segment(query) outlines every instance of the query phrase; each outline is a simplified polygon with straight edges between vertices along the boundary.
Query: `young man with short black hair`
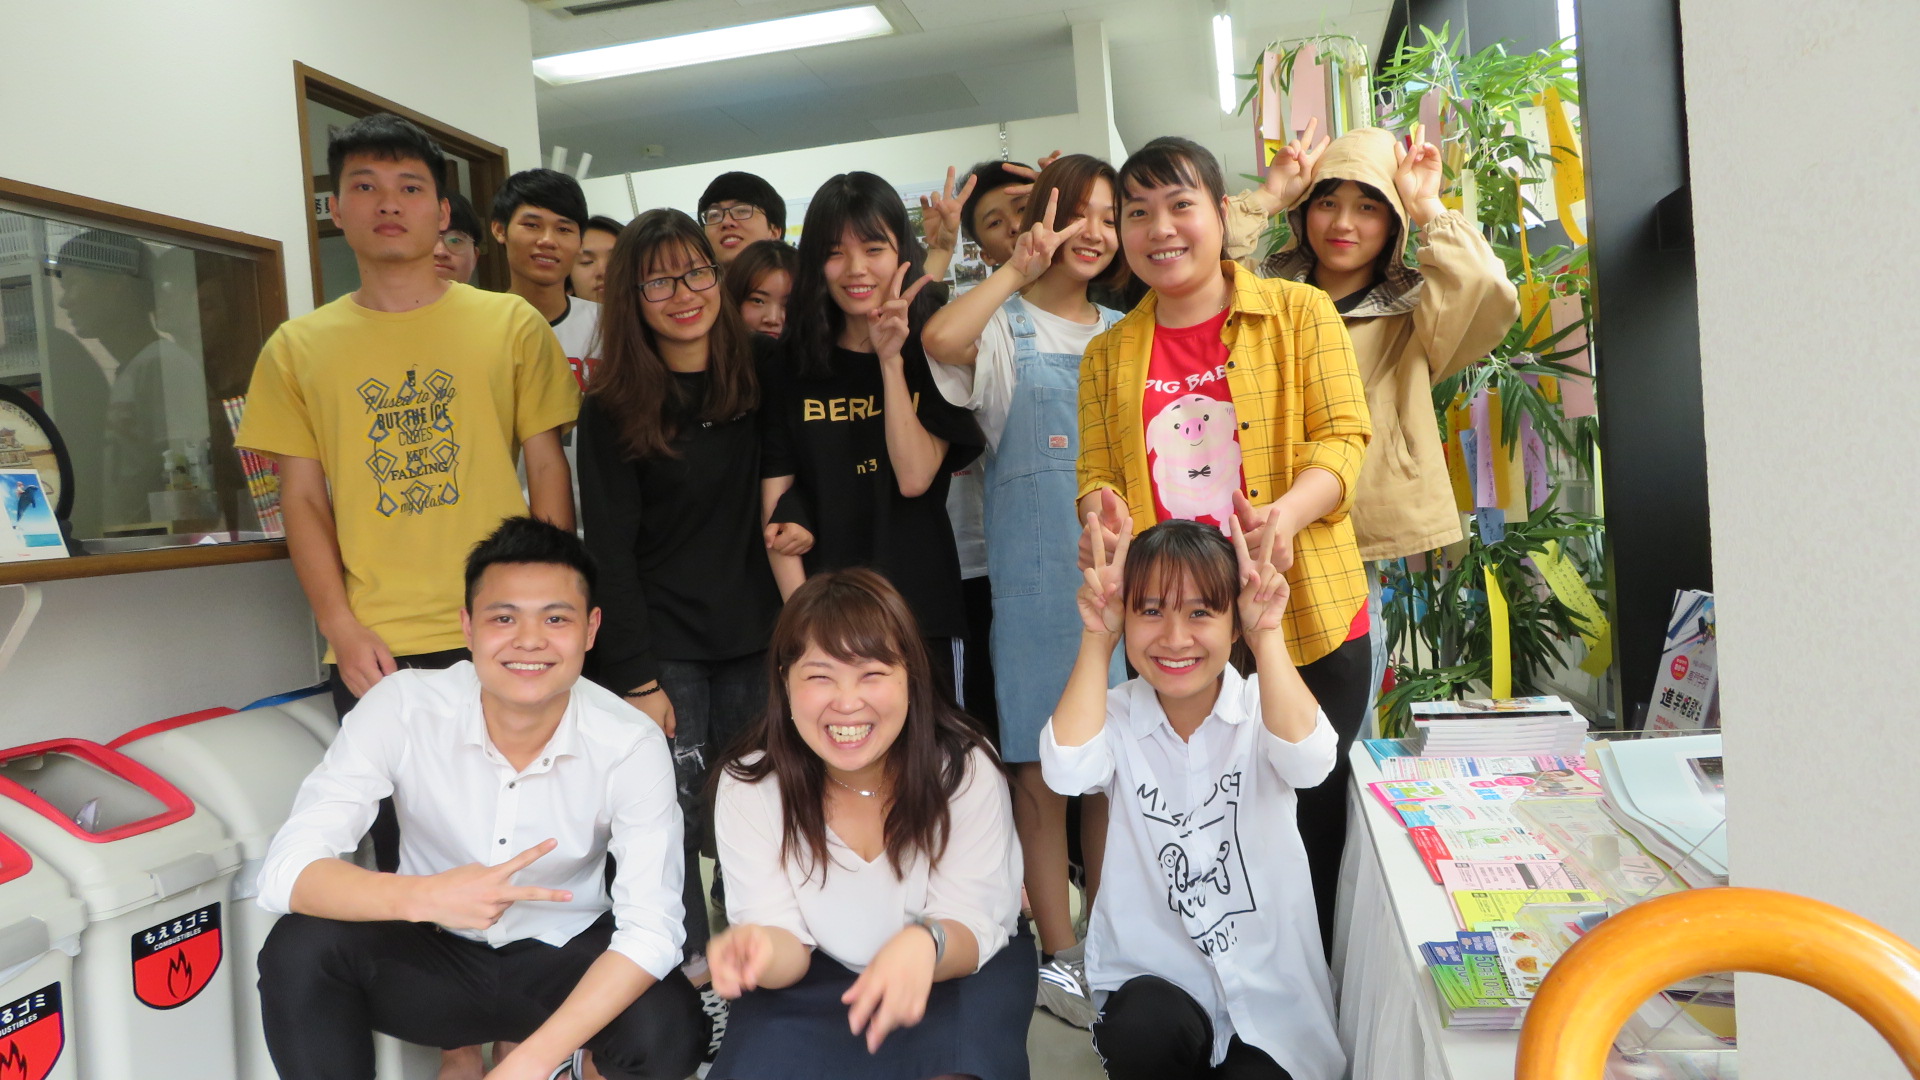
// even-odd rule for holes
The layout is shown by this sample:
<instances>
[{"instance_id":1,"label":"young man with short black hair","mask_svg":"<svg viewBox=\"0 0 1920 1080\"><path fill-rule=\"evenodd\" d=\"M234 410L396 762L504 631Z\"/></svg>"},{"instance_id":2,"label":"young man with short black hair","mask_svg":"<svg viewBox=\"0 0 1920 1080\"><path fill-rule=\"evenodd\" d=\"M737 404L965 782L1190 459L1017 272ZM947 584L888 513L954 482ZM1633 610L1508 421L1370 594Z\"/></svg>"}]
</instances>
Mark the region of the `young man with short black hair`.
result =
<instances>
[{"instance_id":1,"label":"young man with short black hair","mask_svg":"<svg viewBox=\"0 0 1920 1080\"><path fill-rule=\"evenodd\" d=\"M264 346L252 379L238 445L271 455L279 462L289 555L327 643L336 707L342 715L385 677L404 667L440 668L464 658L459 574L446 552L466 549L508 518L529 513L561 527L573 528L572 483L560 436L576 420L579 398L560 349L541 319L521 301L441 279L432 254L449 222L445 157L424 131L402 118L380 113L335 134L329 143L330 211L356 256L360 289L279 327ZM515 467L525 465L526 497Z\"/></svg>"},{"instance_id":2,"label":"young man with short black hair","mask_svg":"<svg viewBox=\"0 0 1920 1080\"><path fill-rule=\"evenodd\" d=\"M786 204L769 182L755 174L739 171L723 173L710 183L699 199L698 214L721 266L725 267L750 244L759 240L783 240L786 221Z\"/></svg>"},{"instance_id":3,"label":"young man with short black hair","mask_svg":"<svg viewBox=\"0 0 1920 1080\"><path fill-rule=\"evenodd\" d=\"M583 190L573 177L553 169L534 168L511 175L496 194L491 211L492 236L504 246L510 273L509 292L526 299L550 325L564 350L579 386L584 389L597 358L598 303L569 295L566 289L590 218Z\"/></svg>"},{"instance_id":4,"label":"young man with short black hair","mask_svg":"<svg viewBox=\"0 0 1920 1080\"><path fill-rule=\"evenodd\" d=\"M602 301L606 269L612 250L623 227L614 219L600 215L590 217L583 233L580 251L570 278L573 295L598 304Z\"/></svg>"},{"instance_id":5,"label":"young man with short black hair","mask_svg":"<svg viewBox=\"0 0 1920 1080\"><path fill-rule=\"evenodd\" d=\"M276 1068L285 1080L361 1080L372 1075L374 1030L424 1045L468 1046L501 1039L519 1043L488 1075L490 1080L544 1080L583 1045L609 1080L679 1080L695 1071L709 1037L698 994L681 973L681 831L671 751L659 727L638 720L623 699L579 677L600 622L591 559L573 533L524 516L503 522L467 559L461 625L474 659L437 672L408 671L381 682L348 718L326 758L302 784L288 820L271 843L258 881L261 907L282 913L259 956L264 1031ZM399 807L402 825L399 874L376 874L344 861L388 791ZM602 888L609 857L616 863L609 889Z\"/></svg>"},{"instance_id":6,"label":"young man with short black hair","mask_svg":"<svg viewBox=\"0 0 1920 1080\"><path fill-rule=\"evenodd\" d=\"M448 226L440 232L440 243L434 248L435 272L444 280L470 284L476 268L480 242L485 235L470 201L458 191L450 190L445 193L449 206Z\"/></svg>"}]
</instances>

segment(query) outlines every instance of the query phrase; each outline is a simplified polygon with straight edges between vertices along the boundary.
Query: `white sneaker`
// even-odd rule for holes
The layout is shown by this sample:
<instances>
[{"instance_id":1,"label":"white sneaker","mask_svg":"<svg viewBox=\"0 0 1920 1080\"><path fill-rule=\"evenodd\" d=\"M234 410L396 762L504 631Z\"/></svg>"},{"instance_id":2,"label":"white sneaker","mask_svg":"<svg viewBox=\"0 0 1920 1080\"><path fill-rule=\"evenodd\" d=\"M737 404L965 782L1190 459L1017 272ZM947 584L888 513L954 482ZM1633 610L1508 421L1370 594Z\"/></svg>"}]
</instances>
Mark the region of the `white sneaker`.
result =
<instances>
[{"instance_id":1,"label":"white sneaker","mask_svg":"<svg viewBox=\"0 0 1920 1080\"><path fill-rule=\"evenodd\" d=\"M1097 1016L1084 972L1084 943L1055 954L1052 960L1040 966L1037 999L1038 1006L1071 1025L1089 1030Z\"/></svg>"}]
</instances>

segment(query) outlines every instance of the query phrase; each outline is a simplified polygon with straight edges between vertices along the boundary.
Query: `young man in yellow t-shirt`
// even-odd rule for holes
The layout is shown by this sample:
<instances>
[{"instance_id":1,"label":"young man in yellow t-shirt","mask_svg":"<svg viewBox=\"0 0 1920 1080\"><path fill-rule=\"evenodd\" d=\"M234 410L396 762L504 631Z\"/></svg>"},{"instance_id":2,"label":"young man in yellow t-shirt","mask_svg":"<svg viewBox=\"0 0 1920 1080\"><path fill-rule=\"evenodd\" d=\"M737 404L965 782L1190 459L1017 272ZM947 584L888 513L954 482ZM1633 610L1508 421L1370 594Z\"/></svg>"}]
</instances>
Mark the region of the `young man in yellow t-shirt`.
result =
<instances>
[{"instance_id":1,"label":"young man in yellow t-shirt","mask_svg":"<svg viewBox=\"0 0 1920 1080\"><path fill-rule=\"evenodd\" d=\"M540 316L519 297L485 292L435 276L434 248L449 222L445 158L424 131L398 116L378 115L359 120L329 141L330 213L356 255L360 289L279 327L264 348L253 375L239 444L274 456L279 463L290 556L328 645L336 703L343 713L383 677L402 667L444 667L466 657L459 615L462 600L461 559L504 519L528 513L568 530L574 527L570 477L560 438L577 416L579 395L560 347ZM527 477L524 495L515 468L522 457Z\"/></svg>"}]
</instances>

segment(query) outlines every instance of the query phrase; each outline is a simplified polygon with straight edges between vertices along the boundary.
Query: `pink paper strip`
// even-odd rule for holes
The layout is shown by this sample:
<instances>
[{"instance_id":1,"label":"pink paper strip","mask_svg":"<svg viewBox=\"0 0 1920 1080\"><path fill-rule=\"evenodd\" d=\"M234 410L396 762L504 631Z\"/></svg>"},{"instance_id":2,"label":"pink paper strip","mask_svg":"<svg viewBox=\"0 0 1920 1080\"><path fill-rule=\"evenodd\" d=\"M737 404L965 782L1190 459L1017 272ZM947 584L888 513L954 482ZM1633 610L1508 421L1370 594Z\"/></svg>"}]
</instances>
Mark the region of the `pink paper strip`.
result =
<instances>
[{"instance_id":1,"label":"pink paper strip","mask_svg":"<svg viewBox=\"0 0 1920 1080\"><path fill-rule=\"evenodd\" d=\"M1288 100L1291 131L1286 137L1290 139L1303 133L1310 118L1317 117L1320 121L1319 132L1324 135L1332 135L1329 116L1326 68L1316 63L1317 52L1312 44L1302 46L1295 58L1290 77Z\"/></svg>"},{"instance_id":2,"label":"pink paper strip","mask_svg":"<svg viewBox=\"0 0 1920 1080\"><path fill-rule=\"evenodd\" d=\"M1594 415L1596 411L1595 396L1591 377L1585 378L1562 378L1559 383L1564 415L1570 419ZM1582 327L1571 332L1552 347L1553 352L1580 349L1578 353L1560 362L1590 374L1592 370L1587 329ZM1556 332L1579 322L1582 313L1580 297L1575 296L1557 297L1549 302L1549 318Z\"/></svg>"}]
</instances>

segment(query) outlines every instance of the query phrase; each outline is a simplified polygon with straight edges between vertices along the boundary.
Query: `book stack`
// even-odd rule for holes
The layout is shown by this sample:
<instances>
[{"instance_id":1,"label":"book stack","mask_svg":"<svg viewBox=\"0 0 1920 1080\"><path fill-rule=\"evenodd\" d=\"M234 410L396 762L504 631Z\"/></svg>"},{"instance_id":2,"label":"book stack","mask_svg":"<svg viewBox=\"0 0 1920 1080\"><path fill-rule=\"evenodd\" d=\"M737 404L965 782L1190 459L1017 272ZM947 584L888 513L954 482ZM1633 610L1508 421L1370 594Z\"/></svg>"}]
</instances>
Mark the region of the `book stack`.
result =
<instances>
[{"instance_id":1,"label":"book stack","mask_svg":"<svg viewBox=\"0 0 1920 1080\"><path fill-rule=\"evenodd\" d=\"M1497 755L1576 755L1581 753L1588 729L1587 720L1562 698L1542 697L1416 703L1412 706L1413 746L1421 757L1467 757Z\"/></svg>"},{"instance_id":2,"label":"book stack","mask_svg":"<svg viewBox=\"0 0 1920 1080\"><path fill-rule=\"evenodd\" d=\"M1523 1022L1526 1006L1538 989L1553 960L1536 935L1526 930L1500 930L1485 932L1462 932L1452 941L1424 943L1420 949L1438 993L1442 1021L1448 1028L1482 1030L1517 1030Z\"/></svg>"},{"instance_id":3,"label":"book stack","mask_svg":"<svg viewBox=\"0 0 1920 1080\"><path fill-rule=\"evenodd\" d=\"M1717 734L1594 743L1593 760L1600 773L1605 794L1599 805L1612 820L1692 887L1722 886L1728 883L1725 799L1721 768L1721 736Z\"/></svg>"}]
</instances>

